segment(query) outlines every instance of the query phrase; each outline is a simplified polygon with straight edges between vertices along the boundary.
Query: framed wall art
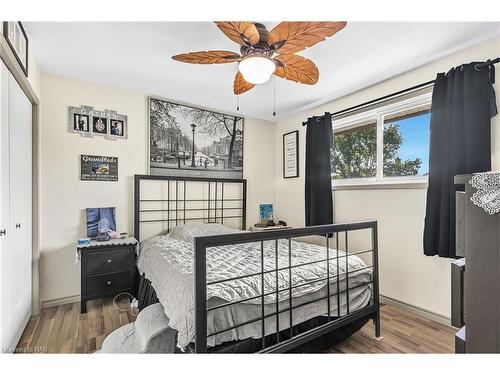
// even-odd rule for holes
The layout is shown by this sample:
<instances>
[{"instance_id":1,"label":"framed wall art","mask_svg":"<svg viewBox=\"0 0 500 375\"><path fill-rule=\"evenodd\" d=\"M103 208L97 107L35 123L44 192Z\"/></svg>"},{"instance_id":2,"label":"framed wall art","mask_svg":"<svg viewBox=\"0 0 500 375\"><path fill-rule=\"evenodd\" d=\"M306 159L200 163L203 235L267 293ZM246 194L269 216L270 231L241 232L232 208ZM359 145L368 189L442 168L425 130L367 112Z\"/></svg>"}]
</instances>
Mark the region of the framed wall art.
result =
<instances>
[{"instance_id":1,"label":"framed wall art","mask_svg":"<svg viewBox=\"0 0 500 375\"><path fill-rule=\"evenodd\" d=\"M150 174L157 175L191 177L235 178L239 179L243 178L243 135L244 119L236 116L176 103L156 98L149 98L149 164Z\"/></svg>"},{"instance_id":2,"label":"framed wall art","mask_svg":"<svg viewBox=\"0 0 500 375\"><path fill-rule=\"evenodd\" d=\"M298 134L298 130L283 134L283 178L292 178L299 177L299 151Z\"/></svg>"},{"instance_id":3,"label":"framed wall art","mask_svg":"<svg viewBox=\"0 0 500 375\"><path fill-rule=\"evenodd\" d=\"M273 204L260 204L259 207L259 213L260 223L262 224L266 224L271 220L273 220Z\"/></svg>"},{"instance_id":4,"label":"framed wall art","mask_svg":"<svg viewBox=\"0 0 500 375\"><path fill-rule=\"evenodd\" d=\"M21 22L8 21L3 23L3 34L7 43L14 54L15 57L26 77L28 76L28 37Z\"/></svg>"},{"instance_id":5,"label":"framed wall art","mask_svg":"<svg viewBox=\"0 0 500 375\"><path fill-rule=\"evenodd\" d=\"M81 169L81 181L118 181L118 158L109 156L81 155L80 161Z\"/></svg>"},{"instance_id":6,"label":"framed wall art","mask_svg":"<svg viewBox=\"0 0 500 375\"><path fill-rule=\"evenodd\" d=\"M127 139L127 115L118 114L116 111L106 110L100 111L88 106L82 106L78 107L69 107L68 132L77 133L85 137L102 136L108 139Z\"/></svg>"},{"instance_id":7,"label":"framed wall art","mask_svg":"<svg viewBox=\"0 0 500 375\"><path fill-rule=\"evenodd\" d=\"M18 62L26 77L28 77L28 38L21 22L8 21L3 23L3 34L7 43L12 51Z\"/></svg>"}]
</instances>

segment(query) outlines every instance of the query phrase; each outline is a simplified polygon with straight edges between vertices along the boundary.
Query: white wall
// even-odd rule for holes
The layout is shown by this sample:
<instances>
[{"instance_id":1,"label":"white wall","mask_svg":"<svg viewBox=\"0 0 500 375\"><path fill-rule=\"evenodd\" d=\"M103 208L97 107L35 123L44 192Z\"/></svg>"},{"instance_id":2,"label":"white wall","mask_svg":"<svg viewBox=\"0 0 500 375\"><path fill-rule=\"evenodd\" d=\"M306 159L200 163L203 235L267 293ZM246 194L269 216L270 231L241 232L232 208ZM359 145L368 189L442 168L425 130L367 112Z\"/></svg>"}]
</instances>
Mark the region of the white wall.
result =
<instances>
[{"instance_id":1,"label":"white wall","mask_svg":"<svg viewBox=\"0 0 500 375\"><path fill-rule=\"evenodd\" d=\"M450 317L450 261L442 258L424 256L422 248L423 225L425 212L426 189L413 189L355 190L334 191L335 218L337 222L375 219L379 221L380 277L381 294L383 295L446 317ZM445 72L454 66L473 61L482 61L500 56L500 38L495 38L446 57L358 92L278 122L276 138L276 213L294 226L302 226L304 222L304 200L305 128L301 126L302 121L313 115L322 115L325 111L334 112L434 79L438 72ZM281 173L282 153L282 134L296 129L300 131L300 178L283 180ZM500 169L500 115L492 120L492 160L494 169ZM495 86L497 92L497 102L500 96L498 82Z\"/></svg>"},{"instance_id":2,"label":"white wall","mask_svg":"<svg viewBox=\"0 0 500 375\"><path fill-rule=\"evenodd\" d=\"M42 73L41 82L41 220L40 285L42 303L74 297L80 294L80 264L74 264L74 253L76 240L85 236L84 211L85 207L113 206L117 208L117 230L133 233L133 174L146 173L147 157L146 152L148 139L147 126L147 97L141 94L112 88L54 75ZM275 124L247 117L244 132L244 177L248 179L248 224L257 220L257 203L274 201L274 144ZM87 138L68 132L68 106L89 105L101 110L110 109L128 115L128 139L112 141L101 137ZM80 181L79 159L81 154L117 156L119 160L119 182L94 182Z\"/></svg>"},{"instance_id":3,"label":"white wall","mask_svg":"<svg viewBox=\"0 0 500 375\"><path fill-rule=\"evenodd\" d=\"M259 216L258 205L261 203L275 203L275 177L276 173L275 166L275 137L276 127L274 123L250 118L245 118L244 141L244 177L247 181L247 227L259 222Z\"/></svg>"},{"instance_id":4,"label":"white wall","mask_svg":"<svg viewBox=\"0 0 500 375\"><path fill-rule=\"evenodd\" d=\"M80 294L80 264L75 264L74 259L75 244L78 238L85 237L84 208L89 207L112 206L117 207L117 226L120 231L131 231L133 226L132 222L133 202L133 174L144 173L146 169L146 139L147 103L144 95L117 90L93 84L42 73L41 80L42 91L41 100L41 218L40 275L41 302ZM128 115L128 139L115 141L107 140L101 137L87 138L68 132L68 106L79 106L88 105L102 110L111 109ZM118 157L119 182L94 182L80 181L80 154L102 155Z\"/></svg>"}]
</instances>

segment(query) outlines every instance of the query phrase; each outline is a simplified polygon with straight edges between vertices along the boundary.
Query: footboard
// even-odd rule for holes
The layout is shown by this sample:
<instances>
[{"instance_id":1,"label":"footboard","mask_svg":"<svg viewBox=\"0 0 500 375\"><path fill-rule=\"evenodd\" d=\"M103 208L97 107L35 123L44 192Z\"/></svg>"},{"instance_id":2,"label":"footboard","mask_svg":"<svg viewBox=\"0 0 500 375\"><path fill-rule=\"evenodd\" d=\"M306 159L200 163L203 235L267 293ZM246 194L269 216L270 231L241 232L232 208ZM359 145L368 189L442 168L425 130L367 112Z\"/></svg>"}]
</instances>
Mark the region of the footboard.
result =
<instances>
[{"instance_id":1,"label":"footboard","mask_svg":"<svg viewBox=\"0 0 500 375\"><path fill-rule=\"evenodd\" d=\"M201 237L195 238L195 320L196 326L195 353L207 353L207 338L249 324L253 324L260 321L262 337L261 353L276 353L285 352L327 333L338 329L364 317L370 317L375 325L375 336L380 337L380 324L377 221L336 224L267 232L249 232ZM260 244L260 272L207 282L207 249L229 245L238 245L252 243ZM260 298L260 317L250 319L215 332L207 333L207 315L209 311ZM213 306L207 306L207 287L211 285L260 276L261 283L259 295ZM317 314L327 317L325 323L301 333L293 335L293 314L295 309L319 301L325 301L325 310ZM320 236L322 245L325 249L324 259L316 260L305 259L299 264L292 264L292 240L310 236ZM349 260L351 256L370 258L372 264L362 268L371 268L371 277L369 281L349 287L349 273L362 271L361 269L349 270ZM292 273L295 268L324 262L327 275L305 283L293 284ZM322 296L297 304L293 303L292 294L296 287L326 281L326 293ZM371 286L372 297L367 305L356 309L351 308L349 298L354 289ZM350 249L351 232L369 231L369 249ZM278 264L278 240L288 244L288 261L286 265ZM266 345L266 324L272 319L276 327L274 340ZM273 267L269 268L269 258L266 267L264 245L273 246L275 250ZM264 281L264 274L276 276L275 290L265 290ZM285 339L280 338L280 321L286 313L287 327L289 331ZM275 295L275 309L271 312L265 310L265 297ZM280 289L278 275L288 274L288 286ZM341 273L338 265L341 260L346 264L345 271ZM280 293L286 293L287 299L279 298ZM341 298L346 304L345 309L341 309ZM288 300L288 307L278 306ZM332 306L335 302L337 307L332 312ZM339 249L342 245L342 254L339 255ZM336 272L331 272L332 264Z\"/></svg>"}]
</instances>

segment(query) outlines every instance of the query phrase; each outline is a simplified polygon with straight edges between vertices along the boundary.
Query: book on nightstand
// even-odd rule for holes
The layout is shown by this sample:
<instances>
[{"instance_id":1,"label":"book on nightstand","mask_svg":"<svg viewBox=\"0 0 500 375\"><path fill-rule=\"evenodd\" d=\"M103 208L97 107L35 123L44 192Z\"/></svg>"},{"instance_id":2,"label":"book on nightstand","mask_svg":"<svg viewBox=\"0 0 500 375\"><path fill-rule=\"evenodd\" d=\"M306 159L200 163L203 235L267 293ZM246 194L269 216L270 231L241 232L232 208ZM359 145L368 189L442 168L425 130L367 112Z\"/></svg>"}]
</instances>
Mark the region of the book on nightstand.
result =
<instances>
[{"instance_id":1,"label":"book on nightstand","mask_svg":"<svg viewBox=\"0 0 500 375\"><path fill-rule=\"evenodd\" d=\"M249 228L251 232L252 231L258 232L267 231L281 230L288 229L292 229L292 227L290 226L277 225L273 226L253 226Z\"/></svg>"}]
</instances>

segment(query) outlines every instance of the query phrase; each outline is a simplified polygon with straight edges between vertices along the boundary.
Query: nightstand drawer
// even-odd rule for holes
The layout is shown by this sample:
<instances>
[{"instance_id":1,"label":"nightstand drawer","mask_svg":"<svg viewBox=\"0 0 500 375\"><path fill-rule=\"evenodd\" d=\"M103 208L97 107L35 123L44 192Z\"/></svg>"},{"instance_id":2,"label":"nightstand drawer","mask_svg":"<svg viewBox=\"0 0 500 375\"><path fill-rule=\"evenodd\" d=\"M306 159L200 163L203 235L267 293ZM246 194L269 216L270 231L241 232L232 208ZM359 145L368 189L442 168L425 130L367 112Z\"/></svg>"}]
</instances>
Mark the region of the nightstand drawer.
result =
<instances>
[{"instance_id":1,"label":"nightstand drawer","mask_svg":"<svg viewBox=\"0 0 500 375\"><path fill-rule=\"evenodd\" d=\"M86 255L86 270L88 274L104 273L122 269L126 269L130 268L130 251L128 247L123 249L111 250L102 251L94 253L90 253Z\"/></svg>"},{"instance_id":2,"label":"nightstand drawer","mask_svg":"<svg viewBox=\"0 0 500 375\"><path fill-rule=\"evenodd\" d=\"M120 272L112 273L104 275L94 276L88 277L86 281L87 285L87 296L104 295L110 293L117 292L123 290L129 289L131 286L130 277L131 279L130 271Z\"/></svg>"}]
</instances>

